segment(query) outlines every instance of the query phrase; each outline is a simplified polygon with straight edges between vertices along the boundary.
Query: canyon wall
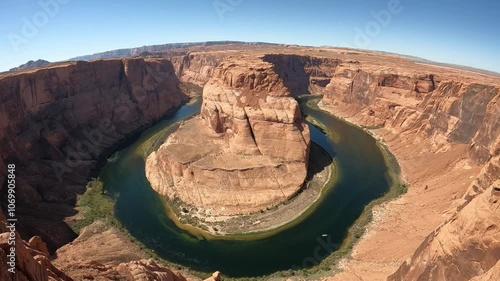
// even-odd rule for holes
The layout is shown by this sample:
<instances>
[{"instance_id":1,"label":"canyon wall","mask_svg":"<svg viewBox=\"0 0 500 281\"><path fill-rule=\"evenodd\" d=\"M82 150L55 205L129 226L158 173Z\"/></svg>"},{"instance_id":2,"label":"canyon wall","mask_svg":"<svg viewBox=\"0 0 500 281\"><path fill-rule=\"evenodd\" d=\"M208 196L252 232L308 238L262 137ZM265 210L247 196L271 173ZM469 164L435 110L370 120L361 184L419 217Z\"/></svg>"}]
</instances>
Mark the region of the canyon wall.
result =
<instances>
[{"instance_id":1,"label":"canyon wall","mask_svg":"<svg viewBox=\"0 0 500 281\"><path fill-rule=\"evenodd\" d=\"M337 66L342 62L338 59L335 59L287 54L267 54L263 56L264 61L271 62L274 66L275 70L283 81L283 82L293 96L297 96L311 93L316 94L322 93L325 86L329 84Z\"/></svg>"},{"instance_id":2,"label":"canyon wall","mask_svg":"<svg viewBox=\"0 0 500 281\"><path fill-rule=\"evenodd\" d=\"M325 88L322 104L345 116L350 116L359 124L388 131L396 138L413 139L408 145L414 145L417 150L421 142L429 144L425 149L437 154L448 151L454 144L466 144L469 148L466 157L477 165L484 167L463 197L455 202L450 199L451 217L445 221L423 241L410 260L406 261L388 280L467 280L480 275L492 275L495 265L500 258L500 238L498 230L500 226L500 216L498 204L500 169L499 161L500 125L500 88L498 83L471 79L440 75L418 69L375 69L369 66L340 65L331 81Z\"/></svg>"},{"instance_id":3,"label":"canyon wall","mask_svg":"<svg viewBox=\"0 0 500 281\"><path fill-rule=\"evenodd\" d=\"M243 60L227 59L212 71L213 75L204 86L201 116L185 122L176 133L172 134L160 148L148 157L146 165L146 174L153 188L159 193L167 196L172 200L180 199L182 203L193 206L209 215L234 215L251 213L274 206L292 197L299 191L306 177L310 141L309 130L301 115L298 103L294 100L276 72L273 65L255 57L248 57Z\"/></svg>"},{"instance_id":4,"label":"canyon wall","mask_svg":"<svg viewBox=\"0 0 500 281\"><path fill-rule=\"evenodd\" d=\"M442 280L465 281L477 276L484 274L491 270L498 272L498 268L493 268L498 262L500 258L500 200L500 180L497 179L489 188L466 204L441 226L434 231L425 239L409 261L405 262L388 280Z\"/></svg>"},{"instance_id":5,"label":"canyon wall","mask_svg":"<svg viewBox=\"0 0 500 281\"><path fill-rule=\"evenodd\" d=\"M262 60L273 65L273 71L277 73L282 82L292 96L297 96L311 93L316 94L323 93L326 85L329 84L335 72L336 67L342 62L338 59L325 58L310 56L290 54L259 54ZM235 51L221 52L186 52L171 52L167 54L168 58L172 61L177 75L181 81L204 86L211 77L215 76L216 67L223 61L228 60L240 59L242 57L235 54ZM351 61L354 65L356 62Z\"/></svg>"},{"instance_id":6,"label":"canyon wall","mask_svg":"<svg viewBox=\"0 0 500 281\"><path fill-rule=\"evenodd\" d=\"M178 88L179 83L172 65L167 59L132 59L65 63L45 68L6 75L0 79L0 167L2 178L6 171L5 165L12 163L16 164L18 212L19 219L24 221L19 230L25 236L41 235L52 250L68 242L73 238L73 234L63 221L65 217L75 214L73 208L77 195L84 192L87 179L99 159L128 137L149 125L186 100L187 96L180 92Z\"/></svg>"},{"instance_id":7,"label":"canyon wall","mask_svg":"<svg viewBox=\"0 0 500 281\"><path fill-rule=\"evenodd\" d=\"M456 204L455 211L449 219L427 236L413 255L410 260L405 261L397 271L387 279L391 281L406 280L469 280L477 276L476 280L497 280L488 276L499 276L500 272L500 208L499 204L500 194L500 138L497 138L496 142L490 149L490 161L488 161L462 198Z\"/></svg>"},{"instance_id":8,"label":"canyon wall","mask_svg":"<svg viewBox=\"0 0 500 281\"><path fill-rule=\"evenodd\" d=\"M24 237L42 236L50 251L72 240L74 235L64 222L65 218L75 214L74 205L76 195L84 191L87 178L101 156L105 155L125 139L149 125L187 98L179 89L179 80L205 87L202 117L194 119L196 131L188 130L190 124L181 125L180 134L164 146L173 146L163 154L158 152L154 164L171 170L175 177L158 176L157 191L168 196L168 188L186 179L204 183L214 182L213 191L223 185L256 187L275 183L261 199L253 189L242 197L239 191L219 202L202 203L219 214L241 212L241 207L221 211L220 204L247 204L257 210L268 205L266 195L275 203L293 194L299 186L288 184L302 180L308 144L306 128L291 96L307 93L324 94L321 104L361 125L390 132L395 138L409 139L408 149L428 149L435 153L447 152L454 144L465 144L469 148L465 158L484 168L461 198L450 200L450 215L443 219L443 224L430 234L410 257L388 280L441 280L450 275L456 280L498 276L500 253L498 230L499 219L498 200L500 169L500 88L498 79L458 70L419 65L397 57L349 50L279 49L264 51L200 52L185 51L170 55L165 59L153 57L89 62L70 62L0 76L0 188L4 186L6 165L12 163L17 165L19 203L18 208L19 230ZM38 238L33 238L36 246L21 242L33 257L28 259L29 269L25 275L38 274L45 263ZM157 265L144 261L139 264L122 265L122 269L138 272L145 268L155 270ZM188 154L184 145L199 146L199 153ZM246 156L261 156L259 162L242 161ZM238 157L219 159L214 156L229 152ZM212 145L201 146L199 140L206 136ZM46 266L48 276L60 274ZM197 141L183 143L186 135ZM197 201L196 196L182 195L177 195ZM276 174L288 183L272 178ZM81 247L86 248L89 242L81 242ZM277 191L287 185L286 192ZM244 167L236 172L233 167ZM201 197L210 199L210 193Z\"/></svg>"},{"instance_id":9,"label":"canyon wall","mask_svg":"<svg viewBox=\"0 0 500 281\"><path fill-rule=\"evenodd\" d=\"M0 209L0 280L25 281L33 280L42 281L46 281L50 280L57 281L68 281L72 279L62 272L52 264L49 252L46 245L38 235L33 237L28 241L22 240L20 234L14 231L9 227L10 223L8 223L2 211ZM11 246L15 248L15 257L12 258ZM14 270L14 274L10 271Z\"/></svg>"},{"instance_id":10,"label":"canyon wall","mask_svg":"<svg viewBox=\"0 0 500 281\"><path fill-rule=\"evenodd\" d=\"M326 87L323 103L335 106L345 111L356 112L361 124L388 128L399 133L412 133L433 137L436 151L440 149L445 149L449 142L469 144L470 148L469 156L477 163L485 164L491 157L490 151L500 134L500 122L498 116L500 109L499 103L500 87L493 85L474 83L468 83L453 81L444 81L432 74L422 74L417 72L412 75L401 75L396 72L392 73L372 72L361 69L354 69L350 67L340 67L331 81Z\"/></svg>"},{"instance_id":11,"label":"canyon wall","mask_svg":"<svg viewBox=\"0 0 500 281\"><path fill-rule=\"evenodd\" d=\"M181 54L173 53L175 54L170 54L169 58L175 70L175 72L180 81L195 84L201 86L205 85L213 75L215 69L225 58L229 57L229 54L223 53L211 53L207 54L203 53L182 52Z\"/></svg>"}]
</instances>

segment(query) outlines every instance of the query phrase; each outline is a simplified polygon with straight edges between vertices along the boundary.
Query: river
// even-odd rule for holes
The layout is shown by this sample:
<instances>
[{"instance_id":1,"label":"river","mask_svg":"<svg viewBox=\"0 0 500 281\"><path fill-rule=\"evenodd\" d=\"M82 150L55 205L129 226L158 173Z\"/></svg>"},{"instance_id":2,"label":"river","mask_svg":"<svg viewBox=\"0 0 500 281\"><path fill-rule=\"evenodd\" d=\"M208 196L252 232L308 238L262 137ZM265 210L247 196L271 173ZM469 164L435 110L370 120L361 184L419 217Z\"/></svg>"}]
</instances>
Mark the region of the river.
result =
<instances>
[{"instance_id":1,"label":"river","mask_svg":"<svg viewBox=\"0 0 500 281\"><path fill-rule=\"evenodd\" d=\"M118 219L131 235L164 259L199 271L210 272L218 270L229 276L236 277L246 277L266 275L277 271L310 266L324 258L339 247L347 236L348 229L362 213L365 206L388 191L391 184L388 175L388 169L383 155L374 138L362 130L307 104L307 98L300 101L303 114L311 116L325 127L330 132L326 134L309 124L312 140L324 148L333 158L337 180L322 197L314 211L302 221L281 232L264 239L254 240L200 239L178 228L166 215L165 207L156 193L151 188L145 176L144 150L154 140L163 139L176 128L176 124L183 119L196 115L200 112L201 99L191 104L184 105L175 114L143 132L136 142L114 154L101 170L99 176L108 192L116 196L115 212Z\"/></svg>"}]
</instances>

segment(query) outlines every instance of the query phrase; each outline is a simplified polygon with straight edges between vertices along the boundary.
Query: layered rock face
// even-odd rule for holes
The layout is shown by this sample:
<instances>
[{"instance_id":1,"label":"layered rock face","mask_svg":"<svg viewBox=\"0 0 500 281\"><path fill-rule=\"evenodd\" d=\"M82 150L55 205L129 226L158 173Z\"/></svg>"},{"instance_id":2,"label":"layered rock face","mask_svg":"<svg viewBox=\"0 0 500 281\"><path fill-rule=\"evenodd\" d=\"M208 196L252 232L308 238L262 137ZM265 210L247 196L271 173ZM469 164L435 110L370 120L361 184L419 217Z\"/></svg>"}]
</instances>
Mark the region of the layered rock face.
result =
<instances>
[{"instance_id":1,"label":"layered rock face","mask_svg":"<svg viewBox=\"0 0 500 281\"><path fill-rule=\"evenodd\" d=\"M450 142L469 144L471 148L470 156L475 162L483 164L490 159L490 149L497 140L500 134L500 122L498 116L500 109L498 101L500 97L500 87L493 85L451 81L444 81L432 74L410 73L399 73L395 70L369 72L361 69L354 69L350 67L339 67L331 81L326 87L323 103L334 105L357 114L357 119L367 125L385 127L399 133L412 133L433 137L436 151L446 148Z\"/></svg>"},{"instance_id":2,"label":"layered rock face","mask_svg":"<svg viewBox=\"0 0 500 281\"><path fill-rule=\"evenodd\" d=\"M500 110L498 78L449 68L440 68L418 64L398 57L351 50L257 46L246 47L224 47L182 50L162 58L145 58L57 64L12 74L0 74L0 188L4 186L5 165L17 163L19 229L24 237L42 236L51 250L71 240L73 234L62 220L73 214L74 195L83 191L87 178L98 157L127 137L151 123L186 98L177 88L178 80L205 86L206 98L202 117L187 121L148 162L169 172L156 173L157 191L173 198L182 198L215 214L234 214L266 208L266 201L256 196L257 192L278 202L298 189L288 182L300 182L306 165L297 160L309 140L305 137L302 145L295 136L307 134L307 128L292 121L300 120L287 94L299 95L307 92L324 94L323 104L335 107L334 112L353 117L358 124L381 128L398 140L406 138L408 150L430 149L432 153L446 152L455 143L468 144L469 153L460 156L484 168L464 195L452 204L454 197L448 196L452 211L439 214L445 223L430 234L412 256L389 280L447 280L468 280L496 280L500 277L497 197L500 172ZM91 276L112 280L130 278L183 278L138 256L140 250L116 240L118 231L102 230L91 239L83 237L59 252L55 265L77 280ZM60 274L45 262L49 260L40 239L35 238L19 243L23 257L19 269L27 279L62 278ZM427 188L410 185L409 189L424 193L443 187L431 182ZM394 256L383 240L375 240L377 251ZM417 197L413 195L400 200L424 209L429 207L413 201ZM411 254L412 250L399 255L404 259L391 258L391 262L399 263ZM211 182L210 192L200 193L197 188ZM5 266L5 240L4 236L0 266ZM210 196L221 193L225 201L217 202ZM5 267L0 267L0 280L6 280ZM249 188L238 192L229 190L241 185ZM421 227L407 231L424 234ZM262 60L255 60L255 53L261 54ZM256 189L265 182L268 189ZM377 258L376 268L384 266ZM286 145L293 153L284 153ZM220 209L226 203L230 209Z\"/></svg>"},{"instance_id":3,"label":"layered rock face","mask_svg":"<svg viewBox=\"0 0 500 281\"><path fill-rule=\"evenodd\" d=\"M214 72L217 67L229 54L223 53L200 53L184 52L181 54L170 54L169 58L173 65L177 76L181 81L191 83L202 86L206 84L210 78L214 75Z\"/></svg>"},{"instance_id":4,"label":"layered rock face","mask_svg":"<svg viewBox=\"0 0 500 281\"><path fill-rule=\"evenodd\" d=\"M146 174L153 188L161 194L206 211L209 215L233 215L251 213L276 205L294 196L301 187L306 176L310 141L309 130L303 119L297 102L293 99L272 65L257 58L248 58L244 60L225 61L215 69L214 74L204 87L201 118L195 118L182 124L178 131L170 136L162 146L148 157L146 165Z\"/></svg>"},{"instance_id":5,"label":"layered rock face","mask_svg":"<svg viewBox=\"0 0 500 281\"><path fill-rule=\"evenodd\" d=\"M291 93L295 96L312 93L317 94L322 93L325 86L330 83L331 79L334 74L336 67L342 62L338 59L333 59L299 55L287 54L269 54L264 56L264 60L273 64L280 77Z\"/></svg>"},{"instance_id":6,"label":"layered rock face","mask_svg":"<svg viewBox=\"0 0 500 281\"><path fill-rule=\"evenodd\" d=\"M465 144L469 146L469 150L465 158L483 167L482 171L473 182L463 197L452 204L450 199L451 217L423 241L410 260L406 261L388 280L468 280L476 276L493 276L497 274L495 265L500 258L500 238L498 230L500 220L498 203L500 170L499 160L500 156L500 86L492 80L478 76L475 80L468 77L447 77L413 69L389 68L374 69L370 66L357 66L343 64L338 67L332 80L325 88L325 95L321 103L334 107L336 112L349 116L361 124L381 128L402 139L413 138L416 150L420 142L428 143L426 150L436 154L446 152L455 144Z\"/></svg>"},{"instance_id":7,"label":"layered rock face","mask_svg":"<svg viewBox=\"0 0 500 281\"><path fill-rule=\"evenodd\" d=\"M15 232L15 268L15 273L9 272L10 266L8 263L11 259L7 256L11 254L10 248L13 247L11 239L11 231L8 227L8 224L2 211L0 209L0 280L30 281L28 280L46 281L50 280L57 281L68 281L72 279L62 272L52 264L46 244L37 236L32 237L28 242L21 239L19 233Z\"/></svg>"},{"instance_id":8,"label":"layered rock face","mask_svg":"<svg viewBox=\"0 0 500 281\"><path fill-rule=\"evenodd\" d=\"M460 199L455 211L451 217L438 228L427 236L410 260L404 262L398 270L387 279L390 280L468 280L477 276L474 280L497 280L492 276L500 276L500 202L500 138L497 138L496 143L491 147L490 154L491 158L471 185L465 195Z\"/></svg>"},{"instance_id":9,"label":"layered rock face","mask_svg":"<svg viewBox=\"0 0 500 281\"><path fill-rule=\"evenodd\" d=\"M55 65L46 68L10 74L0 78L0 168L1 182L3 182L7 163L17 163L16 173L17 177L18 215L23 222L19 230L24 236L41 235L52 250L70 241L73 237L71 230L63 223L64 217L75 214L73 207L77 194L83 193L87 179L99 158L130 135L144 128L167 113L171 109L181 104L187 97L178 90L178 80L172 65L169 61L160 59L127 59L89 62L74 62Z\"/></svg>"}]
</instances>

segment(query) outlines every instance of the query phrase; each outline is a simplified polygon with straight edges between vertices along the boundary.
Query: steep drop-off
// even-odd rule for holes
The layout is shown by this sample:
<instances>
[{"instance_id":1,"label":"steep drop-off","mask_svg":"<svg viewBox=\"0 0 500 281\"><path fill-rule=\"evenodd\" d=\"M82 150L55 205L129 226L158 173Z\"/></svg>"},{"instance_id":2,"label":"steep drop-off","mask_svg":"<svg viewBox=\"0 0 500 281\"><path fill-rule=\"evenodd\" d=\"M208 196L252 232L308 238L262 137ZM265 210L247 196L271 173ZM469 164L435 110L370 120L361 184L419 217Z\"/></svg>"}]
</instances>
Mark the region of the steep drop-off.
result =
<instances>
[{"instance_id":1,"label":"steep drop-off","mask_svg":"<svg viewBox=\"0 0 500 281\"><path fill-rule=\"evenodd\" d=\"M1 156L0 169L2 187L7 163L15 163L17 176L18 218L24 222L18 230L25 236L41 235L52 250L70 241L73 237L72 232L63 221L65 217L73 215L76 195L83 193L87 179L99 158L128 137L164 115L171 109L181 104L188 97L178 90L178 81L171 63L167 60L145 59L127 59L89 62L74 62L51 66L46 68L7 75L0 79L0 152Z\"/></svg>"},{"instance_id":2,"label":"steep drop-off","mask_svg":"<svg viewBox=\"0 0 500 281\"><path fill-rule=\"evenodd\" d=\"M32 237L28 242L21 239L20 235L16 231L12 232L11 223L7 221L2 211L0 209L0 280L4 280L29 281L29 280L44 281L52 280L57 281L67 281L72 279L62 272L51 263L51 259L46 245L39 236ZM11 247L15 248L15 253L11 252Z\"/></svg>"},{"instance_id":3,"label":"steep drop-off","mask_svg":"<svg viewBox=\"0 0 500 281\"><path fill-rule=\"evenodd\" d=\"M378 129L384 134L405 143L408 148L414 147L416 153L442 155L454 150L457 145L463 144L468 146L467 154L457 155L454 161L470 161L476 165L484 168L461 199L449 201L449 217L421 243L411 259L406 261L388 280L466 280L485 273L492 268L500 258L500 240L497 229L500 218L497 205L498 197L497 187L500 174L498 144L500 140L500 86L492 80L476 75L476 79L455 74L447 75L442 73L436 75L424 68L425 72L418 69L383 68L373 72L373 66L340 66L325 89L323 103L326 108L359 124ZM441 174L433 177L445 179L449 175ZM434 187L426 185L424 191ZM483 79L488 83L481 83Z\"/></svg>"},{"instance_id":4,"label":"steep drop-off","mask_svg":"<svg viewBox=\"0 0 500 281\"><path fill-rule=\"evenodd\" d=\"M18 217L23 223L18 230L26 237L41 235L51 250L71 240L73 234L62 220L75 213L73 206L76 195L84 190L86 179L98 158L124 139L150 124L187 98L178 89L178 80L192 83L219 91L225 88L207 82L220 76L219 65L227 60L254 58L257 54L271 65L290 94L323 93L323 107L357 124L366 126L386 141L403 166L403 174L409 182L409 193L392 204L381 208L382 212L369 232L353 250L353 259L345 262L344 271L332 280L357 280L359 276L369 276L375 280L383 280L392 273L391 280L439 278L449 273L457 280L487 280L498 275L498 217L497 195L500 172L499 157L500 111L498 78L466 71L420 64L395 56L352 50L272 46L213 46L155 55L148 58L57 64L38 69L0 75L0 186L4 187L6 163L18 164ZM234 126L213 109L224 100L212 94L214 107L204 114L209 126L200 119L200 124L213 135L228 134L227 128ZM249 88L255 78L245 76L243 86ZM91 242L81 239L82 248ZM463 263L472 258L475 262Z\"/></svg>"},{"instance_id":5,"label":"steep drop-off","mask_svg":"<svg viewBox=\"0 0 500 281\"><path fill-rule=\"evenodd\" d=\"M339 69L326 88L323 100L324 104L332 104L340 108L358 112L358 117L364 124L390 128L400 133L407 132L434 137L435 149L444 148L451 142L469 144L471 148L470 156L476 163L484 163L490 159L489 151L500 134L500 127L498 113L499 88L492 85L439 80L432 74L425 74L401 75L397 73L371 73L361 69L354 70L350 68Z\"/></svg>"}]
</instances>

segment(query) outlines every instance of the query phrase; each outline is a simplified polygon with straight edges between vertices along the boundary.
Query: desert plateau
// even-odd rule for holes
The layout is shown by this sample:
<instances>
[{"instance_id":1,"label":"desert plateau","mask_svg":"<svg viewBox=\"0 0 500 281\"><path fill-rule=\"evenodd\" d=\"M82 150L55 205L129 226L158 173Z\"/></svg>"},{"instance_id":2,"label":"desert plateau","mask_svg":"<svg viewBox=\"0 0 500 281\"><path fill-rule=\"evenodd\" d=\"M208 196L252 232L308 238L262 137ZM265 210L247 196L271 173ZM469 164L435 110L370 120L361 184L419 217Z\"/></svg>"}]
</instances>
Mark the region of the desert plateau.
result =
<instances>
[{"instance_id":1,"label":"desert plateau","mask_svg":"<svg viewBox=\"0 0 500 281\"><path fill-rule=\"evenodd\" d=\"M1 3L2 30L0 68L0 281L262 281L304 281L500 281L500 43L497 34L499 4L490 0L467 2L394 0L330 2L216 0L212 1L178 1L114 2L44 0Z\"/></svg>"},{"instance_id":2,"label":"desert plateau","mask_svg":"<svg viewBox=\"0 0 500 281\"><path fill-rule=\"evenodd\" d=\"M454 276L452 280L467 280L497 274L499 253L498 214L500 133L499 118L499 79L490 75L423 64L394 55L344 49L236 44L201 45L130 58L69 62L3 74L0 80L2 92L2 165L13 162L22 169L17 176L18 218L24 222L18 244L23 248L16 268L29 280L84 280L88 275L103 279L149 276L168 276L168 280L197 279L197 273L179 271L177 266L146 258L152 253L143 251L144 241L130 242L126 227L114 225L108 218L98 219L82 229L76 238L71 227L91 214L76 202L85 189L97 189L99 184L87 185L88 178L117 150L129 145L124 142L162 118L167 117L189 99L198 100L197 116L184 120L165 137L156 139L156 145L146 143L146 149L134 148L145 156L142 168L156 194L187 212L195 209L200 218L220 227L207 242L223 234L222 222L236 216L259 214L301 196L309 164L311 134L296 98L313 96L318 110L338 117L339 122L352 123L360 133L371 137L393 154L400 166L399 184L407 189L406 193L366 208L362 215L372 218L348 254L335 260L317 261L321 269L310 274L326 280L358 280L360 276L370 276L371 280L440 280L444 276ZM3 232L3 260L7 260L8 222L3 218ZM320 186L336 172L326 172ZM268 216L272 226L281 215ZM193 223L191 231L200 230ZM275 273L270 279L280 279Z\"/></svg>"}]
</instances>

